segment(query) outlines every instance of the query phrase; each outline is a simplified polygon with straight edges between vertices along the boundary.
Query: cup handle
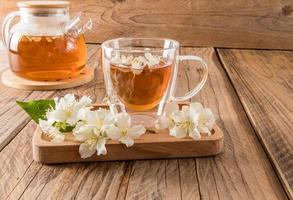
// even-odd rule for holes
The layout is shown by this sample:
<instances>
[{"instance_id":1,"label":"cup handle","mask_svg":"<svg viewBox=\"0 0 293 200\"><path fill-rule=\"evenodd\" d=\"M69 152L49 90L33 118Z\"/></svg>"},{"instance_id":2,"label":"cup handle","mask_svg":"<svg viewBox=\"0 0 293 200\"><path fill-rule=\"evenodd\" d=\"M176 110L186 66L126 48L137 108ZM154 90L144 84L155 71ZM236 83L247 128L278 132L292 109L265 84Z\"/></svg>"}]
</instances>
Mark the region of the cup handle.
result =
<instances>
[{"instance_id":1,"label":"cup handle","mask_svg":"<svg viewBox=\"0 0 293 200\"><path fill-rule=\"evenodd\" d=\"M8 44L7 43L9 38L7 37L9 37L10 25L14 18L18 16L20 16L20 12L19 11L15 11L10 13L4 18L2 26L2 39L3 43L6 47L7 48L8 48Z\"/></svg>"},{"instance_id":2,"label":"cup handle","mask_svg":"<svg viewBox=\"0 0 293 200\"><path fill-rule=\"evenodd\" d=\"M174 95L172 98L173 101L183 101L187 100L191 98L199 92L203 87L207 80L208 76L208 69L207 65L203 60L201 57L190 55L183 55L178 56L178 58L179 61L191 60L195 61L200 62L203 70L203 76L201 80L197 86L188 92L183 96L175 97ZM171 94L175 94L175 91L171 91Z\"/></svg>"}]
</instances>

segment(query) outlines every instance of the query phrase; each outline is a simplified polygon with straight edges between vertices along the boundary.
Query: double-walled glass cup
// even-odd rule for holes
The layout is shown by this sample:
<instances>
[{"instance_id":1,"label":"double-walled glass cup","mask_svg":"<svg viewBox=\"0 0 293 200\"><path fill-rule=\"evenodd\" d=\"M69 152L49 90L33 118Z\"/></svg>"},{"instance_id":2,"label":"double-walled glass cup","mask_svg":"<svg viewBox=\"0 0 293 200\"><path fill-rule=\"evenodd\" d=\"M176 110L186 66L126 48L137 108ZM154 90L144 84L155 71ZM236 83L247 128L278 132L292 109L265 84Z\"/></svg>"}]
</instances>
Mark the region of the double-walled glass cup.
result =
<instances>
[{"instance_id":1,"label":"double-walled glass cup","mask_svg":"<svg viewBox=\"0 0 293 200\"><path fill-rule=\"evenodd\" d=\"M200 57L192 55L179 55L179 42L170 39L150 38L118 38L106 41L102 45L102 62L105 84L108 97L108 103L113 110L125 111L126 107L130 111L133 118L148 126L152 126L157 116L162 114L166 102L175 101L184 101L196 95L202 88L207 80L208 70L206 63ZM179 61L195 61L200 63L203 71L201 79L198 85L183 96L175 96L176 81L178 74ZM154 113L152 116L150 113Z\"/></svg>"}]
</instances>

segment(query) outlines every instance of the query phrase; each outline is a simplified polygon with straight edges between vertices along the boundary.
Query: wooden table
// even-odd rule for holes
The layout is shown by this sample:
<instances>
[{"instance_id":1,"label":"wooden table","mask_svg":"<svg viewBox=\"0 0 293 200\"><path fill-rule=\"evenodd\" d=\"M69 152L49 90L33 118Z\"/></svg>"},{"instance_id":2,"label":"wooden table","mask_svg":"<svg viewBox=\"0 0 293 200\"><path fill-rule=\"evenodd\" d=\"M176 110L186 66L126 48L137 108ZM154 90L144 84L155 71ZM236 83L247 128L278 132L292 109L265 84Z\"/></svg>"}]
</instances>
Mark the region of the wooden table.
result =
<instances>
[{"instance_id":1,"label":"wooden table","mask_svg":"<svg viewBox=\"0 0 293 200\"><path fill-rule=\"evenodd\" d=\"M224 152L218 156L213 157L160 160L149 160L118 162L83 163L54 165L42 165L33 161L31 145L32 136L36 126L20 108L16 106L15 100L25 101L32 99L50 98L68 93L73 93L79 96L90 95L95 102L100 102L106 94L99 62L98 45L88 45L89 52L88 63L92 66L98 67L95 80L84 86L71 89L55 91L23 91L9 88L0 83L0 199L121 199L219 199L223 200L232 199L241 200L256 199L273 200L292 199L293 195L293 124L292 112L293 108L293 52L287 51L218 49L210 48L181 48L181 54L196 54L202 56L207 62L209 66L209 78L203 90L193 99L201 102L212 109L217 117L217 123L223 131L225 136ZM184 92L194 85L198 79L193 63L187 63L181 66L178 91ZM0 61L1 71L8 67L7 59L2 51Z\"/></svg>"}]
</instances>

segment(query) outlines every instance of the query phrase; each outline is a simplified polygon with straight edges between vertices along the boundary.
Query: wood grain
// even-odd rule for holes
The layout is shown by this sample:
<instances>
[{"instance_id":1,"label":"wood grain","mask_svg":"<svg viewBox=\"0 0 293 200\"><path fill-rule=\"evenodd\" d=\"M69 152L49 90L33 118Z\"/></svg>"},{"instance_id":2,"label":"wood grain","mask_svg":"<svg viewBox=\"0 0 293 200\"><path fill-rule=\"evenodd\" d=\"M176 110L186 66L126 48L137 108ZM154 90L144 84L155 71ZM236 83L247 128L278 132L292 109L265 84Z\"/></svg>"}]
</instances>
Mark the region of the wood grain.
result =
<instances>
[{"instance_id":1,"label":"wood grain","mask_svg":"<svg viewBox=\"0 0 293 200\"><path fill-rule=\"evenodd\" d=\"M248 120L240 102L229 80L219 62L216 53L211 49L205 49L183 48L182 54L196 54L203 57L207 61L209 68L209 79L203 90L193 99L201 102L206 106L211 108L218 118L217 123L224 132L225 141L223 154L214 158L202 158L196 159L196 166L200 196L204 199L286 199L283 191L276 190L275 186L282 190L270 164ZM182 81L180 85L180 91L186 90L193 87L199 79L194 67L194 63L187 63L179 68L183 71L181 79L188 79L188 85ZM268 176L269 174L274 176Z\"/></svg>"},{"instance_id":2,"label":"wood grain","mask_svg":"<svg viewBox=\"0 0 293 200\"><path fill-rule=\"evenodd\" d=\"M36 127L32 121L25 127L17 135L0 153L0 159L6 162L0 162L0 199L8 198L13 199L117 199L235 199L288 199L270 163L251 126L239 100L217 58L215 52L212 48L183 48L182 53L197 54L203 57L209 65L210 73L209 80L204 88L195 99L203 102L205 106L211 107L218 118L217 122L223 131L225 136L224 153L214 158L157 160L120 162L108 162L79 164L49 165L43 165L33 162L31 143L32 134ZM69 92L73 92L78 95L91 95L95 102L101 101L105 93L101 74L98 70L96 79L86 86L73 89L58 91L55 95L63 95ZM178 91L183 92L198 82L198 71L191 62L181 67ZM98 54L94 54L89 62L96 62Z\"/></svg>"},{"instance_id":3,"label":"wood grain","mask_svg":"<svg viewBox=\"0 0 293 200\"><path fill-rule=\"evenodd\" d=\"M178 40L185 46L204 46L246 48L289 49L293 49L293 7L292 0L235 0L231 1L205 0L201 1L185 0L179 0L175 1L167 0L143 0L139 1L131 0L70 0L72 14L82 11L86 17L91 17L93 21L93 29L86 34L88 42L100 43L107 39L127 36L134 37L166 37ZM0 22L8 12L16 10L16 2L19 0L0 0Z\"/></svg>"},{"instance_id":4,"label":"wood grain","mask_svg":"<svg viewBox=\"0 0 293 200\"><path fill-rule=\"evenodd\" d=\"M293 199L293 134L292 136L293 125L293 52L281 51L271 51L237 50L219 49L220 56L223 61L226 70L236 90L253 126L259 138L266 150L268 155L272 161L283 185L288 195Z\"/></svg>"},{"instance_id":5,"label":"wood grain","mask_svg":"<svg viewBox=\"0 0 293 200\"><path fill-rule=\"evenodd\" d=\"M135 144L130 148L125 147L125 145L117 141L108 140L106 146L107 150L107 154L98 156L96 154L87 159L83 159L80 157L79 150L80 142L75 141L72 133L66 134L65 141L62 143L51 143L39 127L35 131L32 144L34 160L43 164L71 163L76 162L103 161L136 160L178 158L195 157L214 156L220 154L223 148L223 133L219 127L215 124L212 136L204 136L198 140L194 140L191 138L182 138L180 139L170 136L168 129L160 130L154 134L154 133L147 132L138 139L135 140Z\"/></svg>"}]
</instances>

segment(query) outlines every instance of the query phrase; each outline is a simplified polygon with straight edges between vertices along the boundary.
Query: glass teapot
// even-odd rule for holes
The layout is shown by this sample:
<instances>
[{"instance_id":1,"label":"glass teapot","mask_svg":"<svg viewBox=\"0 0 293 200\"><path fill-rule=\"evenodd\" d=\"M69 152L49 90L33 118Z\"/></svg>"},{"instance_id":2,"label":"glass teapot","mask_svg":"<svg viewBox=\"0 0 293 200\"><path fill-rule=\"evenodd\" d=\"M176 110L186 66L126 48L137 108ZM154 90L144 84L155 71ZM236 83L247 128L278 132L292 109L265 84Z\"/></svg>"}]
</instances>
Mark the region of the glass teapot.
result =
<instances>
[{"instance_id":1,"label":"glass teapot","mask_svg":"<svg viewBox=\"0 0 293 200\"><path fill-rule=\"evenodd\" d=\"M73 78L79 74L84 69L86 62L86 43L83 35L86 30L91 29L92 23L90 19L85 22L81 20L80 12L75 18L70 19L69 12L69 2L65 1L23 1L17 3L19 11L13 12L7 15L3 21L2 34L3 42L8 51L10 67L11 71L16 75L25 79L41 81L53 81ZM15 17L20 17L20 21L10 28L10 25Z\"/></svg>"}]
</instances>

